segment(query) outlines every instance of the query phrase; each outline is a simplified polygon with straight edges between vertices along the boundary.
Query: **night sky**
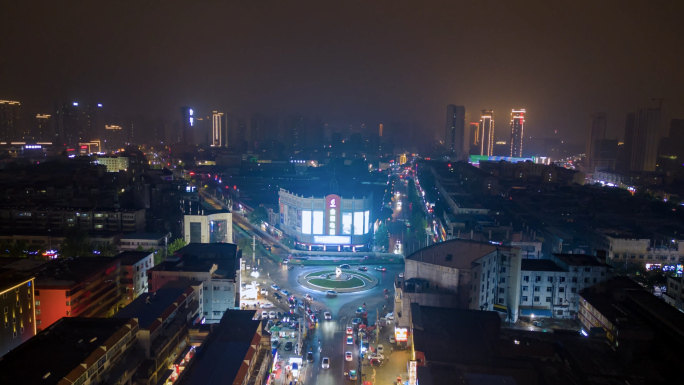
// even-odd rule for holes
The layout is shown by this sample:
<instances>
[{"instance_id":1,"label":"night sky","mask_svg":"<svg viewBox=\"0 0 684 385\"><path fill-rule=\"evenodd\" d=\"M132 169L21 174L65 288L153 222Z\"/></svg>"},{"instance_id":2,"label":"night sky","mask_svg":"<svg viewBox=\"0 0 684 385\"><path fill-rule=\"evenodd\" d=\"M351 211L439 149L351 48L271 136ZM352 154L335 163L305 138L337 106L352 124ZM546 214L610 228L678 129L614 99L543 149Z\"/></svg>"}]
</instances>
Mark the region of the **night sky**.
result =
<instances>
[{"instance_id":1,"label":"night sky","mask_svg":"<svg viewBox=\"0 0 684 385\"><path fill-rule=\"evenodd\" d=\"M20 1L0 0L0 99L20 100L27 111L51 113L53 102L90 99L104 103L113 113L177 119L179 106L188 105L204 111L216 109L246 117L253 112L318 116L332 124L365 123L374 128L378 123L401 122L443 134L447 103L465 105L472 121L483 108L493 108L500 137L507 139L510 108L527 108L526 135L549 136L556 128L566 140L584 142L592 111L607 111L610 137L623 137L624 115L635 108L658 105L650 99L663 97L663 131L672 117L684 118L684 1L358 1Z\"/></svg>"}]
</instances>

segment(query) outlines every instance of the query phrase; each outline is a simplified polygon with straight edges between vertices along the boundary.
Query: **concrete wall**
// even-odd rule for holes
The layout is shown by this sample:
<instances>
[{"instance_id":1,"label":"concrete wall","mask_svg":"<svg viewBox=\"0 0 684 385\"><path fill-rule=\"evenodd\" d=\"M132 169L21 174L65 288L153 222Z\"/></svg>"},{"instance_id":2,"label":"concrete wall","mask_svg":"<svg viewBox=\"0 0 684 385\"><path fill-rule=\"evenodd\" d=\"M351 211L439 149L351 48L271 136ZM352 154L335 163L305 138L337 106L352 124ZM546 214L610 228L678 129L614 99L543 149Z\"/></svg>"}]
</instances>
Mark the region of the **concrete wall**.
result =
<instances>
[{"instance_id":1,"label":"concrete wall","mask_svg":"<svg viewBox=\"0 0 684 385\"><path fill-rule=\"evenodd\" d=\"M430 289L441 290L446 290L453 291L454 293L458 292L459 280L459 269L436 265L431 263L412 260L406 260L405 265L405 272L404 276L406 280L413 278L419 278L427 280L430 282ZM428 257L426 257L427 262L432 260Z\"/></svg>"}]
</instances>

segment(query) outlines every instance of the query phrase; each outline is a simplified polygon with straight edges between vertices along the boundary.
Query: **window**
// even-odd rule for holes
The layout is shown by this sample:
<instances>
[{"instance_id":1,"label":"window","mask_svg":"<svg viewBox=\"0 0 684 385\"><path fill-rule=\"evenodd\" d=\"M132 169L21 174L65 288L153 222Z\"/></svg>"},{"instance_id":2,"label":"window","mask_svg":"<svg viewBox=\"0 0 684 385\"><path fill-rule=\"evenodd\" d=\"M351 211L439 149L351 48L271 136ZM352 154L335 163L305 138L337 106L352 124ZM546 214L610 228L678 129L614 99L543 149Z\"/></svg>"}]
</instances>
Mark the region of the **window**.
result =
<instances>
[{"instance_id":1,"label":"window","mask_svg":"<svg viewBox=\"0 0 684 385\"><path fill-rule=\"evenodd\" d=\"M535 292L539 292L540 290L540 286L534 286L534 290Z\"/></svg>"},{"instance_id":2,"label":"window","mask_svg":"<svg viewBox=\"0 0 684 385\"><path fill-rule=\"evenodd\" d=\"M535 282L541 282L541 276L536 276L535 278Z\"/></svg>"},{"instance_id":3,"label":"window","mask_svg":"<svg viewBox=\"0 0 684 385\"><path fill-rule=\"evenodd\" d=\"M36 309L35 312L36 315L41 315L41 311L40 309Z\"/></svg>"},{"instance_id":4,"label":"window","mask_svg":"<svg viewBox=\"0 0 684 385\"><path fill-rule=\"evenodd\" d=\"M584 283L589 283L589 278L584 278Z\"/></svg>"},{"instance_id":5,"label":"window","mask_svg":"<svg viewBox=\"0 0 684 385\"><path fill-rule=\"evenodd\" d=\"M523 302L527 302L528 301L528 297L526 296L522 296L522 300Z\"/></svg>"},{"instance_id":6,"label":"window","mask_svg":"<svg viewBox=\"0 0 684 385\"><path fill-rule=\"evenodd\" d=\"M548 278L547 276L547 282L551 282L552 283L553 281L554 276L553 278L553 276L549 276Z\"/></svg>"},{"instance_id":7,"label":"window","mask_svg":"<svg viewBox=\"0 0 684 385\"><path fill-rule=\"evenodd\" d=\"M501 267L501 273L505 273L506 271L506 267Z\"/></svg>"},{"instance_id":8,"label":"window","mask_svg":"<svg viewBox=\"0 0 684 385\"><path fill-rule=\"evenodd\" d=\"M565 289L564 287L559 287L558 292L560 293L564 293Z\"/></svg>"},{"instance_id":9,"label":"window","mask_svg":"<svg viewBox=\"0 0 684 385\"><path fill-rule=\"evenodd\" d=\"M500 278L500 283L505 283L505 278L503 277Z\"/></svg>"},{"instance_id":10,"label":"window","mask_svg":"<svg viewBox=\"0 0 684 385\"><path fill-rule=\"evenodd\" d=\"M553 291L553 287L551 286L547 287L546 290L547 292L551 292Z\"/></svg>"},{"instance_id":11,"label":"window","mask_svg":"<svg viewBox=\"0 0 684 385\"><path fill-rule=\"evenodd\" d=\"M8 313L8 309L7 305L4 309L4 313L7 314Z\"/></svg>"},{"instance_id":12,"label":"window","mask_svg":"<svg viewBox=\"0 0 684 385\"><path fill-rule=\"evenodd\" d=\"M577 289L575 288L571 288L571 293L576 293L576 291Z\"/></svg>"},{"instance_id":13,"label":"window","mask_svg":"<svg viewBox=\"0 0 684 385\"><path fill-rule=\"evenodd\" d=\"M499 288L499 293L503 294L504 292L505 294L505 289L503 288Z\"/></svg>"},{"instance_id":14,"label":"window","mask_svg":"<svg viewBox=\"0 0 684 385\"><path fill-rule=\"evenodd\" d=\"M576 283L578 282L577 277L572 277L572 278L571 282Z\"/></svg>"},{"instance_id":15,"label":"window","mask_svg":"<svg viewBox=\"0 0 684 385\"><path fill-rule=\"evenodd\" d=\"M71 305L70 301L66 301L66 306L70 306Z\"/></svg>"},{"instance_id":16,"label":"window","mask_svg":"<svg viewBox=\"0 0 684 385\"><path fill-rule=\"evenodd\" d=\"M534 302L539 302L540 301L540 297L536 296L534 298Z\"/></svg>"},{"instance_id":17,"label":"window","mask_svg":"<svg viewBox=\"0 0 684 385\"><path fill-rule=\"evenodd\" d=\"M546 297L546 301L547 303L551 303L552 297Z\"/></svg>"},{"instance_id":18,"label":"window","mask_svg":"<svg viewBox=\"0 0 684 385\"><path fill-rule=\"evenodd\" d=\"M529 287L528 286L523 286L522 289L522 291L526 292L526 290L527 292Z\"/></svg>"},{"instance_id":19,"label":"window","mask_svg":"<svg viewBox=\"0 0 684 385\"><path fill-rule=\"evenodd\" d=\"M504 304L504 299L502 298L501 297L498 301L499 304Z\"/></svg>"},{"instance_id":20,"label":"window","mask_svg":"<svg viewBox=\"0 0 684 385\"><path fill-rule=\"evenodd\" d=\"M564 282L566 281L566 277L559 277L559 282L563 283Z\"/></svg>"},{"instance_id":21,"label":"window","mask_svg":"<svg viewBox=\"0 0 684 385\"><path fill-rule=\"evenodd\" d=\"M35 306L40 306L40 301L38 300L35 301Z\"/></svg>"},{"instance_id":22,"label":"window","mask_svg":"<svg viewBox=\"0 0 684 385\"><path fill-rule=\"evenodd\" d=\"M558 316L562 316L563 314L563 310L557 310L556 315Z\"/></svg>"},{"instance_id":23,"label":"window","mask_svg":"<svg viewBox=\"0 0 684 385\"><path fill-rule=\"evenodd\" d=\"M528 276L523 276L523 281L525 282L529 282L529 278L531 277Z\"/></svg>"}]
</instances>

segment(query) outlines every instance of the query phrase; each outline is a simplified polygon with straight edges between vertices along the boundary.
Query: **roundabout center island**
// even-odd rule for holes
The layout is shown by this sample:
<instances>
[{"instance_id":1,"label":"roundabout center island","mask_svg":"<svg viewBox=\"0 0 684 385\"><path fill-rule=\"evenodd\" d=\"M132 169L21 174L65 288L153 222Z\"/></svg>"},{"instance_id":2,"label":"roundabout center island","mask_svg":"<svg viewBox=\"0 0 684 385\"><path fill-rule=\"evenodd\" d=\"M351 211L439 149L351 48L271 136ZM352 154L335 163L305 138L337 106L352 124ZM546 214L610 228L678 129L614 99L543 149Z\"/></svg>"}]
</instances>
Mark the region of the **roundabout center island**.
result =
<instances>
[{"instance_id":1,"label":"roundabout center island","mask_svg":"<svg viewBox=\"0 0 684 385\"><path fill-rule=\"evenodd\" d=\"M369 274L365 274L349 269L340 269L339 267L335 269L323 269L310 272L306 272L300 275L297 279L299 283L303 286L313 290L324 292L328 290L334 290L339 293L351 293L364 291L375 287L380 281L374 276Z\"/></svg>"}]
</instances>

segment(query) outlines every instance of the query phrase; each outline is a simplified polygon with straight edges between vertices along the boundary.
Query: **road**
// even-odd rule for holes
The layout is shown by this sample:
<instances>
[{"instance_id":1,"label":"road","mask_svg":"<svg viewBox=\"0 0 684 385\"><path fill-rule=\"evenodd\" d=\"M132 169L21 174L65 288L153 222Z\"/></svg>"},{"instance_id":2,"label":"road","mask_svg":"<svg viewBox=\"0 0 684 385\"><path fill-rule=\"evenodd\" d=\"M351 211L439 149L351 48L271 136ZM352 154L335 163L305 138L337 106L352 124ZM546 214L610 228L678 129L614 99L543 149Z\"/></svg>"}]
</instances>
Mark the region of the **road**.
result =
<instances>
[{"instance_id":1,"label":"road","mask_svg":"<svg viewBox=\"0 0 684 385\"><path fill-rule=\"evenodd\" d=\"M357 345L346 345L346 327L351 325L351 320L359 316L354 311L365 303L368 314L368 324L376 324L376 315L379 310L382 316L383 305L387 306L389 311L394 302L391 294L387 300L382 290L386 289L393 293L393 281L396 274L403 271L403 265L395 265L387 267L387 272L379 272L374 270L372 265L366 273L375 275L380 281L377 286L369 290L358 293L341 293L335 298L326 298L325 293L312 290L301 286L296 279L299 275L312 272L317 270L329 268L325 266L296 267L291 271L265 259L261 264L261 275L260 282L265 282L269 286L274 283L282 289L287 290L299 298L303 298L306 293L314 298L311 308L321 308L321 315L326 311L330 311L333 317L330 321L321 320L318 327L313 331L308 340L314 354L314 362L307 364L303 383L328 385L339 384L351 384L352 382L344 378L344 373L352 369L357 370L359 349ZM330 357L330 369L322 369L321 362L323 357ZM345 351L351 351L353 355L353 362L346 362L344 358ZM389 350L390 345L387 339L388 328L385 328L383 345ZM321 339L321 352L318 351L318 343Z\"/></svg>"}]
</instances>

